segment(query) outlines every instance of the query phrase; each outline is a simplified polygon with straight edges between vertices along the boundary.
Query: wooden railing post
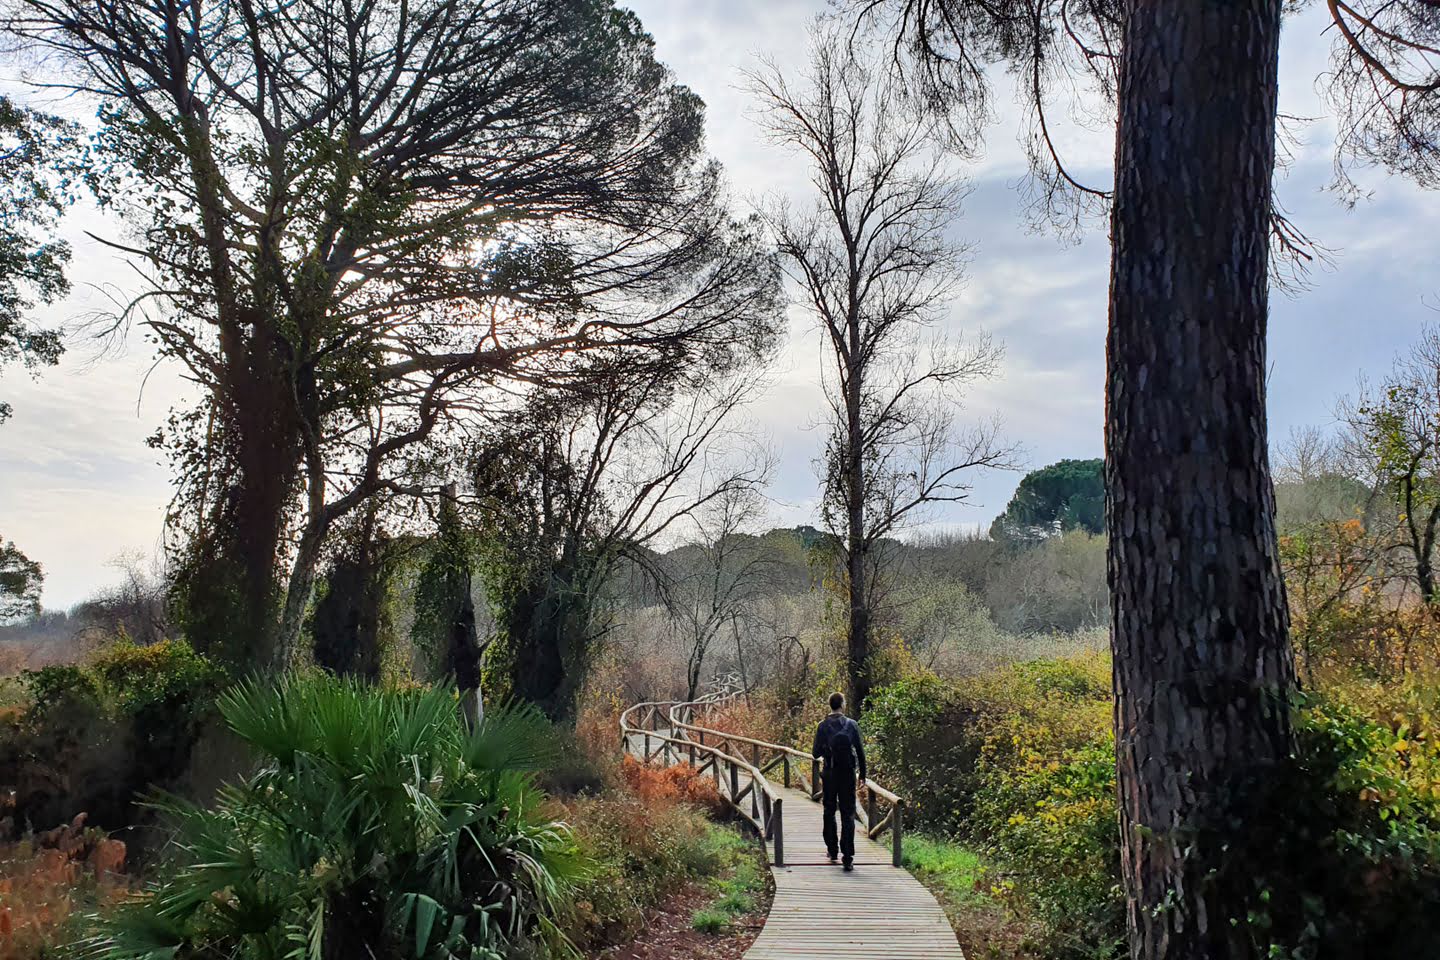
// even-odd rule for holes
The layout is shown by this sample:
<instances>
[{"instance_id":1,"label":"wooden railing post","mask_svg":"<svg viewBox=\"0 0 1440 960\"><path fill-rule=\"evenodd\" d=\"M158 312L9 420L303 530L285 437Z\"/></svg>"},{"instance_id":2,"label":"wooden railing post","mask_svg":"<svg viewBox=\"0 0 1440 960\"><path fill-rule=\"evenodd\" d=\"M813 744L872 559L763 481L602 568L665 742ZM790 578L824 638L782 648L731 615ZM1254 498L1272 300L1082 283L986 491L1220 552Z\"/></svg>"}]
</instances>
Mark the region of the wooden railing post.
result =
<instances>
[{"instance_id":1,"label":"wooden railing post","mask_svg":"<svg viewBox=\"0 0 1440 960\"><path fill-rule=\"evenodd\" d=\"M773 826L772 830L773 860L775 866L784 867L783 816L783 798L777 797L772 801L772 818Z\"/></svg>"},{"instance_id":2,"label":"wooden railing post","mask_svg":"<svg viewBox=\"0 0 1440 960\"><path fill-rule=\"evenodd\" d=\"M873 790L867 788L866 793L866 821L867 829L873 829L876 824L876 796Z\"/></svg>"},{"instance_id":3,"label":"wooden railing post","mask_svg":"<svg viewBox=\"0 0 1440 960\"><path fill-rule=\"evenodd\" d=\"M648 764L651 757L651 752L650 743L651 737L649 731L645 731L643 744L644 754L642 760L643 763Z\"/></svg>"},{"instance_id":4,"label":"wooden railing post","mask_svg":"<svg viewBox=\"0 0 1440 960\"><path fill-rule=\"evenodd\" d=\"M904 799L897 799L893 804L892 823L891 827L892 833L892 862L895 867L901 867L903 863L902 843Z\"/></svg>"},{"instance_id":5,"label":"wooden railing post","mask_svg":"<svg viewBox=\"0 0 1440 960\"><path fill-rule=\"evenodd\" d=\"M696 748L693 742L690 742L688 746L689 763L691 767L694 767L696 762Z\"/></svg>"},{"instance_id":6,"label":"wooden railing post","mask_svg":"<svg viewBox=\"0 0 1440 960\"><path fill-rule=\"evenodd\" d=\"M783 783L786 788L791 787L790 757L788 753L783 755L782 765L783 767Z\"/></svg>"},{"instance_id":7,"label":"wooden railing post","mask_svg":"<svg viewBox=\"0 0 1440 960\"><path fill-rule=\"evenodd\" d=\"M729 764L730 784L730 796L733 802L738 795L739 791L738 786L738 778L739 768L732 760Z\"/></svg>"}]
</instances>

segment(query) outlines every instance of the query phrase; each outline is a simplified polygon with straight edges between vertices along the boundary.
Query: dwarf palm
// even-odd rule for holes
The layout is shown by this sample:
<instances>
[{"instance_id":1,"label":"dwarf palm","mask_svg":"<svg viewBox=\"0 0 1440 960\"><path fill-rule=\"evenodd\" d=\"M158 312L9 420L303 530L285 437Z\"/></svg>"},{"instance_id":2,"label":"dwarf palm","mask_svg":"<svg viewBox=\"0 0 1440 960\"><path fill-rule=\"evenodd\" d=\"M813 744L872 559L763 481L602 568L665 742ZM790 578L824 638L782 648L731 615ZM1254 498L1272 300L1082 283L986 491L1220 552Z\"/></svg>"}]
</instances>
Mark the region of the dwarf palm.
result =
<instances>
[{"instance_id":1,"label":"dwarf palm","mask_svg":"<svg viewBox=\"0 0 1440 960\"><path fill-rule=\"evenodd\" d=\"M506 946L531 936L556 939L551 917L576 864L568 831L545 815L532 773L548 757L548 729L534 712L520 707L496 711L476 730L466 728L450 691L378 689L351 681L305 674L276 685L245 684L223 697L219 708L232 730L260 754L261 767L247 782L225 789L212 810L168 798L160 804L175 818L175 866L150 895L113 917L90 947L108 960L205 956L249 958L394 958L499 957Z\"/></svg>"}]
</instances>

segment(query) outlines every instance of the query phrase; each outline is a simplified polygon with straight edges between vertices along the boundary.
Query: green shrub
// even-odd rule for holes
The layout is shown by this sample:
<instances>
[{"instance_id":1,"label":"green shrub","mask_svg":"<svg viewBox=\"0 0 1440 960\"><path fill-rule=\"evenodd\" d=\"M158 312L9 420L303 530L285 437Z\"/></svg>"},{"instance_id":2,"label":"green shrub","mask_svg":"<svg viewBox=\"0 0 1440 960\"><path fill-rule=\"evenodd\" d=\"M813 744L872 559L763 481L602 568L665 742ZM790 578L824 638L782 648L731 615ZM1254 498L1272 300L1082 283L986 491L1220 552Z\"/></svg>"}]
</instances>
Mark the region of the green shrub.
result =
<instances>
[{"instance_id":1,"label":"green shrub","mask_svg":"<svg viewBox=\"0 0 1440 960\"><path fill-rule=\"evenodd\" d=\"M738 890L730 890L714 903L714 909L731 916L739 916L752 912L755 908L754 900L748 895Z\"/></svg>"},{"instance_id":2,"label":"green shrub","mask_svg":"<svg viewBox=\"0 0 1440 960\"><path fill-rule=\"evenodd\" d=\"M713 935L721 934L728 927L731 918L729 914L717 909L707 907L696 910L692 917L692 926L696 931Z\"/></svg>"},{"instance_id":3,"label":"green shrub","mask_svg":"<svg viewBox=\"0 0 1440 960\"><path fill-rule=\"evenodd\" d=\"M940 886L951 899L962 904L984 898L976 889L986 882L981 857L973 851L957 843L934 839L921 834L909 833L904 838L904 866L913 873Z\"/></svg>"},{"instance_id":4,"label":"green shrub","mask_svg":"<svg viewBox=\"0 0 1440 960\"><path fill-rule=\"evenodd\" d=\"M137 820L134 798L154 786L173 787L183 775L224 678L223 671L179 639L142 647L124 640L104 650L88 664L45 667L23 675L26 705L18 714L8 715L0 729L0 768L12 772L18 818L35 828L47 828L86 811L93 822L115 829Z\"/></svg>"},{"instance_id":5,"label":"green shrub","mask_svg":"<svg viewBox=\"0 0 1440 960\"><path fill-rule=\"evenodd\" d=\"M1297 763L1287 777L1270 784L1262 806L1274 819L1251 826L1264 836L1260 862L1235 861L1226 880L1250 887L1252 907L1242 922L1261 956L1290 959L1426 957L1440 954L1440 804L1440 746L1427 729L1381 721L1345 702L1344 691L1310 698L1297 713Z\"/></svg>"},{"instance_id":6,"label":"green shrub","mask_svg":"<svg viewBox=\"0 0 1440 960\"><path fill-rule=\"evenodd\" d=\"M567 933L581 947L595 948L629 941L644 928L646 911L686 881L707 879L722 897L752 897L764 888L755 859L754 846L733 829L712 823L700 809L683 802L642 801L630 796L612 793L594 797L581 797L567 804L579 846L589 867L575 888L573 908L566 919Z\"/></svg>"},{"instance_id":7,"label":"green shrub","mask_svg":"<svg viewBox=\"0 0 1440 960\"><path fill-rule=\"evenodd\" d=\"M957 682L946 682L929 674L903 680L873 692L862 722L871 769L878 782L904 784L909 805L907 815L914 825L950 835L961 830L966 823L976 786L976 767L983 742L977 703L967 698Z\"/></svg>"},{"instance_id":8,"label":"green shrub","mask_svg":"<svg viewBox=\"0 0 1440 960\"><path fill-rule=\"evenodd\" d=\"M1099 655L1076 656L1014 664L984 675L946 680L928 676L905 681L878 692L864 720L871 737L876 779L905 783L914 827L945 837L965 838L997 865L1000 876L981 879L956 870L957 881L973 889L978 879L1025 917L1041 932L1040 952L1055 958L1109 958L1124 954L1124 901L1120 890L1109 664ZM951 871L939 858L957 856L944 842L928 850L923 840L909 856L931 859L938 874Z\"/></svg>"},{"instance_id":9,"label":"green shrub","mask_svg":"<svg viewBox=\"0 0 1440 960\"><path fill-rule=\"evenodd\" d=\"M911 822L975 844L996 867L992 876L980 878L1039 928L1037 950L1048 958L1105 958L1125 955L1108 663L1098 656L1019 664L984 676L944 681L926 676L880 690L865 721L872 738L877 779L905 782L916 806ZM1440 956L1440 799L1440 682L1414 676L1401 684L1354 678L1313 695L1296 710L1297 750L1294 763L1257 788L1258 795L1231 798L1238 815L1190 842L1225 844L1233 851L1216 882L1248 890L1246 916L1225 918L1260 957L1290 960ZM947 873L948 844L908 839L907 862L921 872ZM974 879L961 866L954 873L973 889Z\"/></svg>"},{"instance_id":10,"label":"green shrub","mask_svg":"<svg viewBox=\"0 0 1440 960\"><path fill-rule=\"evenodd\" d=\"M225 791L210 811L175 799L162 804L174 821L176 858L146 897L106 920L91 946L92 956L114 960L186 956L271 957L498 958L513 954L512 946L534 937L564 948L553 919L578 865L569 831L547 814L534 777L549 751L548 727L529 710L492 710L478 730L467 730L450 690L384 690L322 674L290 677L278 686L243 685L224 695L218 706L228 726L263 759L258 773Z\"/></svg>"}]
</instances>

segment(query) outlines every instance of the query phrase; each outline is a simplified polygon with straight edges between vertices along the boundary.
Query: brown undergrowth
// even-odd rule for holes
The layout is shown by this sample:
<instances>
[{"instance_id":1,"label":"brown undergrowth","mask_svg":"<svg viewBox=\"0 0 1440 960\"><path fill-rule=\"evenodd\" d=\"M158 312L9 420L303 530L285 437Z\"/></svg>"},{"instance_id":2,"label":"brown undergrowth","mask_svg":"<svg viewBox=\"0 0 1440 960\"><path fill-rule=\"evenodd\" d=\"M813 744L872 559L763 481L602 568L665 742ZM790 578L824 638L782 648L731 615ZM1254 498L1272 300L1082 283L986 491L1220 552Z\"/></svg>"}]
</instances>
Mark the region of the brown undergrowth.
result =
<instances>
[{"instance_id":1,"label":"brown undergrowth","mask_svg":"<svg viewBox=\"0 0 1440 960\"><path fill-rule=\"evenodd\" d=\"M0 846L0 960L29 960L49 956L72 938L76 921L84 914L120 900L131 890L125 873L126 846L121 842L107 838L102 831L84 828L85 814L80 814L69 824Z\"/></svg>"}]
</instances>

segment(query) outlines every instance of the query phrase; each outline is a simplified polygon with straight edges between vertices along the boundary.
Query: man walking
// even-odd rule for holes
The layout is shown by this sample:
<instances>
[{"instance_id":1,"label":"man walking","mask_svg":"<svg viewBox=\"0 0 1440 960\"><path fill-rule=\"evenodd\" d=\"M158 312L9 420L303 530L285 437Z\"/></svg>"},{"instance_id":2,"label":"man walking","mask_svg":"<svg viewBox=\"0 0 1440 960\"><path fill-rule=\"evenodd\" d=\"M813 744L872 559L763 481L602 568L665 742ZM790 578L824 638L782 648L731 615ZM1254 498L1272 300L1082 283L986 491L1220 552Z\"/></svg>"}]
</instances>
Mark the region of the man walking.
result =
<instances>
[{"instance_id":1,"label":"man walking","mask_svg":"<svg viewBox=\"0 0 1440 960\"><path fill-rule=\"evenodd\" d=\"M843 714L845 700L841 692L830 696L831 713L818 725L811 754L815 759L824 761L823 784L823 836L831 863L842 855L845 872L853 871L856 792L858 771L858 785L864 786L866 779L866 762L858 723ZM840 820L838 843L835 819L838 812Z\"/></svg>"}]
</instances>

